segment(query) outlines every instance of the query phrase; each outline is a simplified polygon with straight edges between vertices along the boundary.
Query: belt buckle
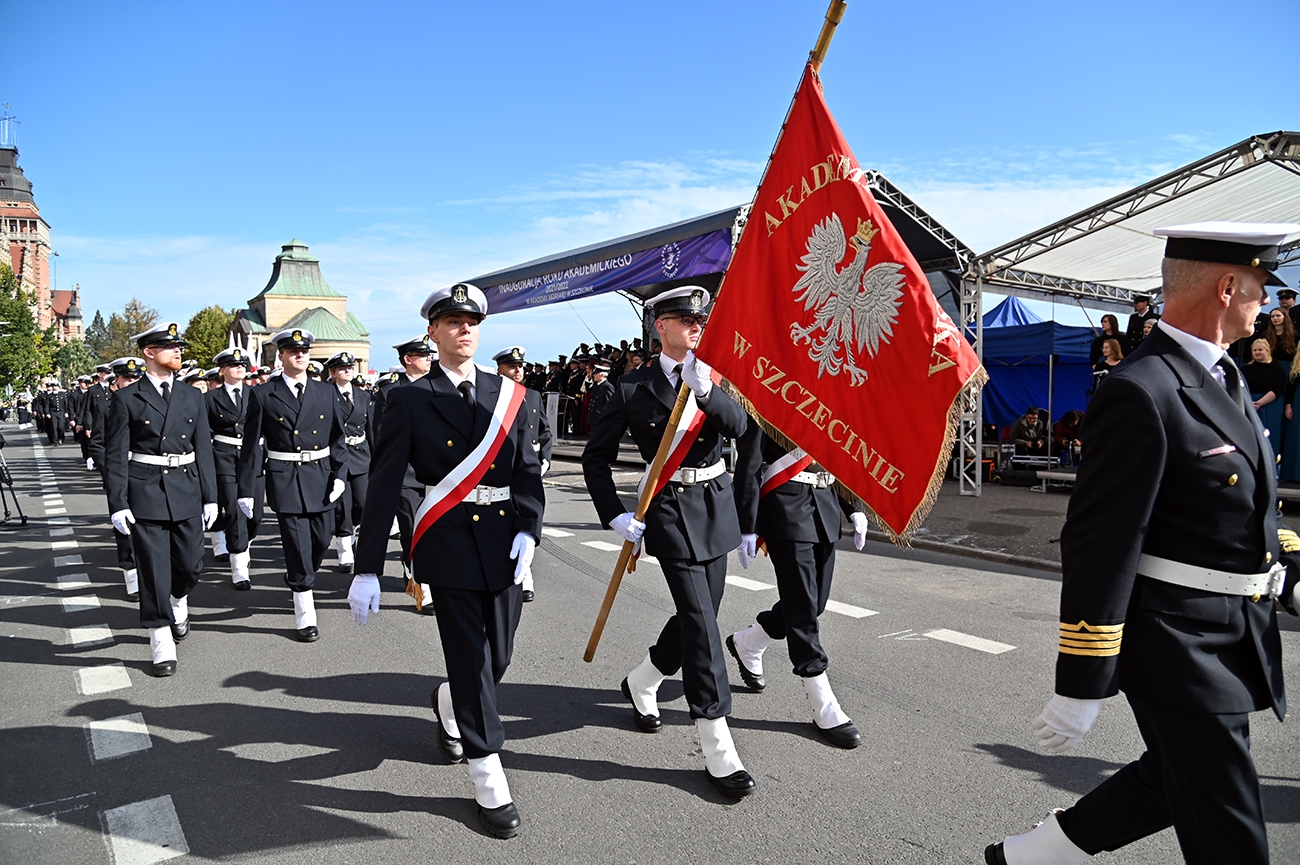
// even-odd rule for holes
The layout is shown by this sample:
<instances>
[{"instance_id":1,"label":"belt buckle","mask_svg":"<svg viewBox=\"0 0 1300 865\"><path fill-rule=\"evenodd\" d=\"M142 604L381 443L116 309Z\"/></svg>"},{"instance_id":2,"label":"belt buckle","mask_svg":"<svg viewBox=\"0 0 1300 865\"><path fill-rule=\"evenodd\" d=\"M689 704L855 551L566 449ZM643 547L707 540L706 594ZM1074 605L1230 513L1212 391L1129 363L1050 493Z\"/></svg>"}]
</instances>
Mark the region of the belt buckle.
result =
<instances>
[{"instance_id":1,"label":"belt buckle","mask_svg":"<svg viewBox=\"0 0 1300 865\"><path fill-rule=\"evenodd\" d=\"M824 489L830 487L833 482L831 473L822 471L817 473L817 488Z\"/></svg>"},{"instance_id":2,"label":"belt buckle","mask_svg":"<svg viewBox=\"0 0 1300 865\"><path fill-rule=\"evenodd\" d=\"M680 468L681 482L685 485L696 485L696 479L697 469L693 468Z\"/></svg>"},{"instance_id":3,"label":"belt buckle","mask_svg":"<svg viewBox=\"0 0 1300 865\"><path fill-rule=\"evenodd\" d=\"M176 468L180 466L180 455L178 454L169 453L164 455L166 459L166 466L169 468Z\"/></svg>"},{"instance_id":4,"label":"belt buckle","mask_svg":"<svg viewBox=\"0 0 1300 865\"><path fill-rule=\"evenodd\" d=\"M308 463L312 461L312 457L311 452L305 451L300 453L298 457L298 461L302 464Z\"/></svg>"},{"instance_id":5,"label":"belt buckle","mask_svg":"<svg viewBox=\"0 0 1300 865\"><path fill-rule=\"evenodd\" d=\"M491 488L482 486L475 488L474 492L475 496L474 504L481 506L486 506L491 504Z\"/></svg>"},{"instance_id":6,"label":"belt buckle","mask_svg":"<svg viewBox=\"0 0 1300 865\"><path fill-rule=\"evenodd\" d=\"M1268 587L1269 593L1269 599L1277 601L1281 596L1285 586L1286 574L1286 568L1284 564L1280 562L1275 562L1268 573L1269 579Z\"/></svg>"}]
</instances>

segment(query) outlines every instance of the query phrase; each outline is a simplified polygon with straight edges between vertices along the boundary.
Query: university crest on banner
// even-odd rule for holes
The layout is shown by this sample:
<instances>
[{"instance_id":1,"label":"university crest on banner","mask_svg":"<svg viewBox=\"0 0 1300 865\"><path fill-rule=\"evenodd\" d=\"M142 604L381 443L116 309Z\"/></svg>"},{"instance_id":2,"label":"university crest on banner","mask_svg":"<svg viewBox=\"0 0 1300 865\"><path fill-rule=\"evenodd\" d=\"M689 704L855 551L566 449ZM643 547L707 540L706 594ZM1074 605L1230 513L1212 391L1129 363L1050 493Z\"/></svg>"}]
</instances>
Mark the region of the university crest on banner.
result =
<instances>
[{"instance_id":1,"label":"university crest on banner","mask_svg":"<svg viewBox=\"0 0 1300 865\"><path fill-rule=\"evenodd\" d=\"M717 371L767 431L786 446L801 448L835 478L841 493L866 505L894 540L905 540L918 528L934 502L958 430L962 389L981 386L987 377L974 352L933 296L925 275L869 191L866 177L825 104L819 80L808 66L734 256L728 268L698 352Z\"/></svg>"}]
</instances>

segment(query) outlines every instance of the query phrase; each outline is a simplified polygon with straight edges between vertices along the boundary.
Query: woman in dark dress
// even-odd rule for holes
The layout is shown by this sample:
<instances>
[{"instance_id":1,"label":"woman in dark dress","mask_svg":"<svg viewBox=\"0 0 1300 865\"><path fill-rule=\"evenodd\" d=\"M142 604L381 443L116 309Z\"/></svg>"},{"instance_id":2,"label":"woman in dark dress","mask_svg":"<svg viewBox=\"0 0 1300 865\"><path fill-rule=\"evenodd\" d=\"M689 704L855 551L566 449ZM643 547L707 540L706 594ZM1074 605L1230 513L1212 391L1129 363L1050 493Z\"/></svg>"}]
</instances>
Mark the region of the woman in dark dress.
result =
<instances>
[{"instance_id":1,"label":"woman in dark dress","mask_svg":"<svg viewBox=\"0 0 1300 865\"><path fill-rule=\"evenodd\" d=\"M1287 388L1287 377L1280 366L1273 361L1267 340L1259 339L1252 344L1252 359L1243 370L1247 386L1257 412L1275 454L1282 454L1282 436L1284 396Z\"/></svg>"},{"instance_id":2,"label":"woman in dark dress","mask_svg":"<svg viewBox=\"0 0 1300 865\"><path fill-rule=\"evenodd\" d=\"M1267 340L1273 360L1280 365L1285 376L1289 371L1293 360L1296 354L1297 340L1294 326L1288 314L1279 307L1269 312L1270 324L1265 336ZM1254 349L1252 343L1252 363Z\"/></svg>"},{"instance_id":3,"label":"woman in dark dress","mask_svg":"<svg viewBox=\"0 0 1300 865\"><path fill-rule=\"evenodd\" d=\"M1102 358L1093 365L1094 389L1109 372L1122 361L1124 354L1118 338L1111 338L1103 341L1101 348Z\"/></svg>"},{"instance_id":4,"label":"woman in dark dress","mask_svg":"<svg viewBox=\"0 0 1300 865\"><path fill-rule=\"evenodd\" d=\"M1119 332L1117 317L1111 314L1104 314L1101 319L1101 333L1092 340L1090 351L1090 362L1095 366L1103 357L1103 345L1108 339L1117 341L1121 350L1121 356L1130 351L1127 336Z\"/></svg>"}]
</instances>

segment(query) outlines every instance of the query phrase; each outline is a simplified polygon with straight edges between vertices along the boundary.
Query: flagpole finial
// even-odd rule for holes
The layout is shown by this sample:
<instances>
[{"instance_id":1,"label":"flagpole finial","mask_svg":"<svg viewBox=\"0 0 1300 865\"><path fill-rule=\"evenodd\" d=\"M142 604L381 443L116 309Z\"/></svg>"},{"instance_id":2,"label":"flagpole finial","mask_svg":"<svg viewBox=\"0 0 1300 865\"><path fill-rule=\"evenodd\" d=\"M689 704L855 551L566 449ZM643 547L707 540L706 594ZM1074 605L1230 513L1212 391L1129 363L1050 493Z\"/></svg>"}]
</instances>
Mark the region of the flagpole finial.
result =
<instances>
[{"instance_id":1,"label":"flagpole finial","mask_svg":"<svg viewBox=\"0 0 1300 865\"><path fill-rule=\"evenodd\" d=\"M836 27L843 18L848 5L846 0L831 0L823 25L816 44L809 56L809 61L815 75L819 73L832 39Z\"/></svg>"}]
</instances>

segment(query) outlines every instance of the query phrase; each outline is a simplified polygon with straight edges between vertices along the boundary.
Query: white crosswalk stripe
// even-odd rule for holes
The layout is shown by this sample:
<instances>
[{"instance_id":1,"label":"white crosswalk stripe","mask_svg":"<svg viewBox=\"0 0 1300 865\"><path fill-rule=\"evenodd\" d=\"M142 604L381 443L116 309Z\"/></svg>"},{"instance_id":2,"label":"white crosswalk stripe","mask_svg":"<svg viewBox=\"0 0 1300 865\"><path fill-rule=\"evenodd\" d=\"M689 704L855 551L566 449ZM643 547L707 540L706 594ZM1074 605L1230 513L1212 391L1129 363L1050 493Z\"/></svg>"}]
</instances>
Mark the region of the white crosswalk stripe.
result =
<instances>
[{"instance_id":1,"label":"white crosswalk stripe","mask_svg":"<svg viewBox=\"0 0 1300 865\"><path fill-rule=\"evenodd\" d=\"M145 865L188 854L189 848L171 797L165 795L157 798L134 803L105 811L102 815L115 865Z\"/></svg>"},{"instance_id":2,"label":"white crosswalk stripe","mask_svg":"<svg viewBox=\"0 0 1300 865\"><path fill-rule=\"evenodd\" d=\"M68 629L68 641L71 646L79 648L96 645L114 643L114 638L111 628L106 624L87 625Z\"/></svg>"},{"instance_id":3,"label":"white crosswalk stripe","mask_svg":"<svg viewBox=\"0 0 1300 865\"><path fill-rule=\"evenodd\" d=\"M83 610L99 608L100 604L99 597L92 595L78 596L60 599L65 612L78 612Z\"/></svg>"},{"instance_id":4,"label":"white crosswalk stripe","mask_svg":"<svg viewBox=\"0 0 1300 865\"><path fill-rule=\"evenodd\" d=\"M84 695L93 695L131 687L131 681L123 663L116 663L79 669L77 675L79 690Z\"/></svg>"},{"instance_id":5,"label":"white crosswalk stripe","mask_svg":"<svg viewBox=\"0 0 1300 865\"><path fill-rule=\"evenodd\" d=\"M91 585L88 574L84 573L77 573L73 574L62 574L57 577L57 587L61 590L75 590L89 588Z\"/></svg>"},{"instance_id":6,"label":"white crosswalk stripe","mask_svg":"<svg viewBox=\"0 0 1300 865\"><path fill-rule=\"evenodd\" d=\"M978 637L947 629L935 629L923 633L923 636L991 654L1001 654L1015 649L1017 647L1011 645Z\"/></svg>"},{"instance_id":7,"label":"white crosswalk stripe","mask_svg":"<svg viewBox=\"0 0 1300 865\"><path fill-rule=\"evenodd\" d=\"M725 584L753 591L760 591L777 588L776 586L747 578L733 575L727 575L725 579Z\"/></svg>"},{"instance_id":8,"label":"white crosswalk stripe","mask_svg":"<svg viewBox=\"0 0 1300 865\"><path fill-rule=\"evenodd\" d=\"M88 723L92 756L96 761L116 758L151 748L152 742L141 712L126 715Z\"/></svg>"},{"instance_id":9,"label":"white crosswalk stripe","mask_svg":"<svg viewBox=\"0 0 1300 865\"><path fill-rule=\"evenodd\" d=\"M880 612L832 600L828 600L826 608L827 611L859 619L876 615Z\"/></svg>"},{"instance_id":10,"label":"white crosswalk stripe","mask_svg":"<svg viewBox=\"0 0 1300 865\"><path fill-rule=\"evenodd\" d=\"M544 527L542 530L542 534L547 537L560 538L573 537L575 533L549 527Z\"/></svg>"},{"instance_id":11,"label":"white crosswalk stripe","mask_svg":"<svg viewBox=\"0 0 1300 865\"><path fill-rule=\"evenodd\" d=\"M616 545L603 541L586 541L581 544L594 549L609 552L621 551L621 545Z\"/></svg>"},{"instance_id":12,"label":"white crosswalk stripe","mask_svg":"<svg viewBox=\"0 0 1300 865\"><path fill-rule=\"evenodd\" d=\"M85 563L81 555L68 555L66 556L58 556L54 557L53 562L54 567L67 567L84 565Z\"/></svg>"}]
</instances>

